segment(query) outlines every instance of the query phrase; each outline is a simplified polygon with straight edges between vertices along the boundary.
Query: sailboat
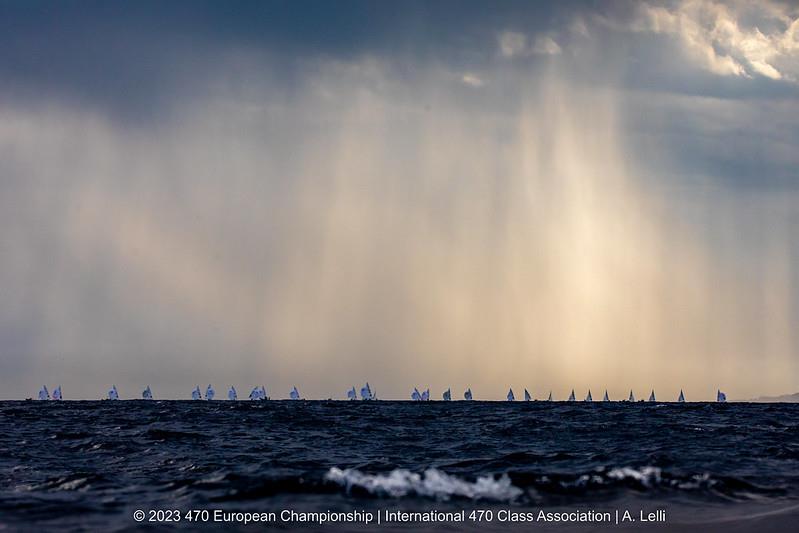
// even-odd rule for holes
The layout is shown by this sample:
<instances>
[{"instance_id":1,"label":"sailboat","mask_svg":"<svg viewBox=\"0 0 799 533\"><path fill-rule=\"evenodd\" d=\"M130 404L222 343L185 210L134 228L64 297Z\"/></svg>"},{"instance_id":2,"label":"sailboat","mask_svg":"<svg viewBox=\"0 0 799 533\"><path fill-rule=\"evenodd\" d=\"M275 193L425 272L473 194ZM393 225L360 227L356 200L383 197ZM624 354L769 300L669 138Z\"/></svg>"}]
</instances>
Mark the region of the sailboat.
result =
<instances>
[{"instance_id":1,"label":"sailboat","mask_svg":"<svg viewBox=\"0 0 799 533\"><path fill-rule=\"evenodd\" d=\"M53 391L52 395L52 399L58 401L62 400L61 386L57 386Z\"/></svg>"},{"instance_id":2,"label":"sailboat","mask_svg":"<svg viewBox=\"0 0 799 533\"><path fill-rule=\"evenodd\" d=\"M209 401L213 400L215 396L215 391L210 384L207 387L205 394L205 399Z\"/></svg>"},{"instance_id":3,"label":"sailboat","mask_svg":"<svg viewBox=\"0 0 799 533\"><path fill-rule=\"evenodd\" d=\"M421 395L416 387L415 387L411 395L411 399L414 401L421 401L422 399Z\"/></svg>"},{"instance_id":4,"label":"sailboat","mask_svg":"<svg viewBox=\"0 0 799 533\"><path fill-rule=\"evenodd\" d=\"M48 400L50 399L50 395L48 390L46 386L43 386L41 390L39 391L38 398L40 400Z\"/></svg>"},{"instance_id":5,"label":"sailboat","mask_svg":"<svg viewBox=\"0 0 799 533\"><path fill-rule=\"evenodd\" d=\"M231 387L228 392L228 397L230 401L237 401L237 394L236 390L234 386L231 386Z\"/></svg>"},{"instance_id":6,"label":"sailboat","mask_svg":"<svg viewBox=\"0 0 799 533\"><path fill-rule=\"evenodd\" d=\"M442 397L444 401L451 401L451 389L449 388L443 393Z\"/></svg>"},{"instance_id":7,"label":"sailboat","mask_svg":"<svg viewBox=\"0 0 799 533\"><path fill-rule=\"evenodd\" d=\"M510 388L508 393L507 396L507 401L514 401L515 399L514 394L512 390L512 388Z\"/></svg>"},{"instance_id":8,"label":"sailboat","mask_svg":"<svg viewBox=\"0 0 799 533\"><path fill-rule=\"evenodd\" d=\"M357 395L355 387L354 386L347 392L347 396L349 400L355 400L357 399Z\"/></svg>"},{"instance_id":9,"label":"sailboat","mask_svg":"<svg viewBox=\"0 0 799 533\"><path fill-rule=\"evenodd\" d=\"M300 399L300 395L295 385L290 393L290 399L293 400L298 400Z\"/></svg>"},{"instance_id":10,"label":"sailboat","mask_svg":"<svg viewBox=\"0 0 799 533\"><path fill-rule=\"evenodd\" d=\"M591 402L593 401L592 396L590 389L589 388L588 393L585 399L586 402Z\"/></svg>"},{"instance_id":11,"label":"sailboat","mask_svg":"<svg viewBox=\"0 0 799 533\"><path fill-rule=\"evenodd\" d=\"M262 399L261 396L261 388L256 386L252 390L249 395L249 399L253 401Z\"/></svg>"},{"instance_id":12,"label":"sailboat","mask_svg":"<svg viewBox=\"0 0 799 533\"><path fill-rule=\"evenodd\" d=\"M680 403L685 403L685 399L683 391L681 389L677 402Z\"/></svg>"},{"instance_id":13,"label":"sailboat","mask_svg":"<svg viewBox=\"0 0 799 533\"><path fill-rule=\"evenodd\" d=\"M192 400L201 400L202 398L201 390L200 390L199 386L195 386L197 387L192 391Z\"/></svg>"},{"instance_id":14,"label":"sailboat","mask_svg":"<svg viewBox=\"0 0 799 533\"><path fill-rule=\"evenodd\" d=\"M361 396L363 400L371 400L375 399L375 398L368 383L368 381L365 386L361 388Z\"/></svg>"},{"instance_id":15,"label":"sailboat","mask_svg":"<svg viewBox=\"0 0 799 533\"><path fill-rule=\"evenodd\" d=\"M606 389L603 398L603 402L608 402L610 401L609 398L607 390Z\"/></svg>"},{"instance_id":16,"label":"sailboat","mask_svg":"<svg viewBox=\"0 0 799 533\"><path fill-rule=\"evenodd\" d=\"M468 401L470 401L473 399L472 392L470 388L469 388L465 391L464 395L464 399Z\"/></svg>"},{"instance_id":17,"label":"sailboat","mask_svg":"<svg viewBox=\"0 0 799 533\"><path fill-rule=\"evenodd\" d=\"M722 403L726 402L727 401L726 394L722 392L719 390L717 390L717 402Z\"/></svg>"},{"instance_id":18,"label":"sailboat","mask_svg":"<svg viewBox=\"0 0 799 533\"><path fill-rule=\"evenodd\" d=\"M549 395L547 401L553 401L552 393L550 390Z\"/></svg>"},{"instance_id":19,"label":"sailboat","mask_svg":"<svg viewBox=\"0 0 799 533\"><path fill-rule=\"evenodd\" d=\"M142 399L147 400L152 400L153 398L152 392L149 386L149 385L143 390L142 395Z\"/></svg>"},{"instance_id":20,"label":"sailboat","mask_svg":"<svg viewBox=\"0 0 799 533\"><path fill-rule=\"evenodd\" d=\"M118 400L119 398L118 392L116 387L114 384L111 389L108 392L108 396L107 396L109 400Z\"/></svg>"},{"instance_id":21,"label":"sailboat","mask_svg":"<svg viewBox=\"0 0 799 533\"><path fill-rule=\"evenodd\" d=\"M267 395L267 393L264 386L261 386L260 388L259 395L259 399L264 401L269 399L269 397Z\"/></svg>"},{"instance_id":22,"label":"sailboat","mask_svg":"<svg viewBox=\"0 0 799 533\"><path fill-rule=\"evenodd\" d=\"M656 399L655 395L654 390L652 390L650 396L648 400L650 402L656 402Z\"/></svg>"},{"instance_id":23,"label":"sailboat","mask_svg":"<svg viewBox=\"0 0 799 533\"><path fill-rule=\"evenodd\" d=\"M630 402L635 402L635 398L632 390L631 389L630 394L628 400Z\"/></svg>"},{"instance_id":24,"label":"sailboat","mask_svg":"<svg viewBox=\"0 0 799 533\"><path fill-rule=\"evenodd\" d=\"M422 393L421 398L422 401L429 401L430 395L430 393L429 388Z\"/></svg>"},{"instance_id":25,"label":"sailboat","mask_svg":"<svg viewBox=\"0 0 799 533\"><path fill-rule=\"evenodd\" d=\"M575 393L573 388L569 397L567 401L572 402L576 401L575 400Z\"/></svg>"},{"instance_id":26,"label":"sailboat","mask_svg":"<svg viewBox=\"0 0 799 533\"><path fill-rule=\"evenodd\" d=\"M525 401L531 401L531 396L526 388L525 389Z\"/></svg>"}]
</instances>

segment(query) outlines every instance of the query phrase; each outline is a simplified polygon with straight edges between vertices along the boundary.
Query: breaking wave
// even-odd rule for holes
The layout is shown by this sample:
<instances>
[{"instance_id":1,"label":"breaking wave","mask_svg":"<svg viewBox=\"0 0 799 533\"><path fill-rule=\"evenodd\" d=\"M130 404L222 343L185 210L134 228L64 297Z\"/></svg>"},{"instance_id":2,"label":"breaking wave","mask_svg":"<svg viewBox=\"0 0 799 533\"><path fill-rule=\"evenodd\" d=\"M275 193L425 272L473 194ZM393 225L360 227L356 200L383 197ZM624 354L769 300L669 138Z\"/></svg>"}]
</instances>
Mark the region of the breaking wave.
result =
<instances>
[{"instance_id":1,"label":"breaking wave","mask_svg":"<svg viewBox=\"0 0 799 533\"><path fill-rule=\"evenodd\" d=\"M625 466L612 468L599 467L588 472L572 474L546 473L534 474L510 470L500 476L484 475L470 481L434 468L429 468L420 474L406 469L395 469L387 473L368 474L356 469L331 468L324 477L324 482L332 483L345 488L348 494L359 496L400 498L407 497L421 497L444 501L452 499L464 499L509 502L539 501L550 496L560 495L585 496L598 492L631 490L637 492L686 492L733 499L749 499L758 495L777 495L785 493L783 487L768 487L754 484L738 478L712 475L708 473L685 473L669 472L655 466L632 467Z\"/></svg>"},{"instance_id":2,"label":"breaking wave","mask_svg":"<svg viewBox=\"0 0 799 533\"><path fill-rule=\"evenodd\" d=\"M496 479L492 476L482 476L471 482L445 473L433 468L426 470L422 475L403 469L396 469L387 474L366 474L354 469L340 469L333 466L326 475L325 479L345 487L347 491L362 490L377 496L387 496L397 498L408 496L418 496L443 500L458 498L477 500L504 501L508 502L514 500L523 494L522 490L512 484L510 479L506 474Z\"/></svg>"}]
</instances>

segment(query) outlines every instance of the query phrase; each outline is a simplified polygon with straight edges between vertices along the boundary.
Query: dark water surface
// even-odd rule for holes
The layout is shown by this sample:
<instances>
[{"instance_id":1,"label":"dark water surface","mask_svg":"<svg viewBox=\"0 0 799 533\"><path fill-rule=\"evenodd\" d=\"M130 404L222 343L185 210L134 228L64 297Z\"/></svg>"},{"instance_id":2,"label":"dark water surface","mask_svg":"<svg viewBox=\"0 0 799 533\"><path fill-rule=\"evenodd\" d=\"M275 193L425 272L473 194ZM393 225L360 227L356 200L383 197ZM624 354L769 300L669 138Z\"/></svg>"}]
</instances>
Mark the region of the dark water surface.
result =
<instances>
[{"instance_id":1,"label":"dark water surface","mask_svg":"<svg viewBox=\"0 0 799 533\"><path fill-rule=\"evenodd\" d=\"M172 527L198 529L221 527L245 529L239 521L225 524L192 522L137 524L132 517L134 510L153 510L308 511L452 511L490 509L494 517L485 522L390 524L388 529L571 530L799 531L799 404L721 404L433 402L237 402L121 401L117 402L0 402L0 530L117 530ZM640 511L666 510L666 524L526 523L499 521L513 513L535 513L544 512L629 510L637 519ZM329 526L313 522L303 527L322 531ZM346 523L338 529L364 529L358 523ZM298 527L298 522L277 522L271 526Z\"/></svg>"}]
</instances>

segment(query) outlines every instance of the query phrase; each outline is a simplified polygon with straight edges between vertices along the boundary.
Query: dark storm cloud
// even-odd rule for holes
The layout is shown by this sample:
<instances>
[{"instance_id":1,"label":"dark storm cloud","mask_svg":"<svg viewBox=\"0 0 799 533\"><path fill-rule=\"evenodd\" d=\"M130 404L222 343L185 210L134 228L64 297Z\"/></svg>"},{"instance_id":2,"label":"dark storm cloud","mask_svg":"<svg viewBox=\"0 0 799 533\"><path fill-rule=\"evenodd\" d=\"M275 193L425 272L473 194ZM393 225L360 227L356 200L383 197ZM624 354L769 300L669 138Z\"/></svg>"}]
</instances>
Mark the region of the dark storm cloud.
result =
<instances>
[{"instance_id":1,"label":"dark storm cloud","mask_svg":"<svg viewBox=\"0 0 799 533\"><path fill-rule=\"evenodd\" d=\"M540 3L517 1L485 2L252 1L230 2L32 2L13 1L0 3L0 95L35 102L42 98L70 100L132 118L164 111L182 102L201 97L222 83L247 83L259 68L270 71L272 90L293 89L302 81L307 63L316 60L350 61L369 56L390 62L397 75L411 77L420 64L440 64L455 69L480 71L497 62L497 37L503 32L515 32L528 38L531 49L536 38L544 35L564 51L561 64L576 82L602 85L619 81L634 89L708 95L729 98L797 96L797 84L760 77L753 79L718 76L704 71L691 62L674 60L682 55L678 41L669 36L629 30L637 27L641 4L630 2L599 3L585 1ZM517 67L532 68L539 58L530 53L515 58ZM250 61L243 64L234 59L244 56Z\"/></svg>"},{"instance_id":2,"label":"dark storm cloud","mask_svg":"<svg viewBox=\"0 0 799 533\"><path fill-rule=\"evenodd\" d=\"M367 55L393 59L399 69L424 59L464 65L481 64L495 55L496 32L510 27L532 32L545 27L573 8L538 6L532 10L527 2L331 2L320 1L220 2L11 2L0 3L0 92L20 97L74 98L88 104L109 106L116 112L135 114L174 103L175 95L185 98L198 91L222 70L234 79L249 74L228 63L227 53L242 51L275 67L279 72L274 81L291 85L299 61L320 58L350 60Z\"/></svg>"}]
</instances>

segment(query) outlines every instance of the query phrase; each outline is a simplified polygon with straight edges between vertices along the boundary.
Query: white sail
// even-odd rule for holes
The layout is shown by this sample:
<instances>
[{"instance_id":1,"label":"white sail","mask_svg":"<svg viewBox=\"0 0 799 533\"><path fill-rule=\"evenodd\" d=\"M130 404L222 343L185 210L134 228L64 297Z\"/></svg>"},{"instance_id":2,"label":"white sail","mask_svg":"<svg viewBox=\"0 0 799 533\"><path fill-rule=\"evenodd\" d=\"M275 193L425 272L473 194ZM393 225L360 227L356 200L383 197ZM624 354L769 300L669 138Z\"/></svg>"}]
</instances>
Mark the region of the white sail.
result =
<instances>
[{"instance_id":1,"label":"white sail","mask_svg":"<svg viewBox=\"0 0 799 533\"><path fill-rule=\"evenodd\" d=\"M195 386L197 387L192 391L192 400L201 400L202 397L201 392L199 386Z\"/></svg>"},{"instance_id":2,"label":"white sail","mask_svg":"<svg viewBox=\"0 0 799 533\"><path fill-rule=\"evenodd\" d=\"M524 394L525 401L531 401L531 396L526 388L525 387Z\"/></svg>"},{"instance_id":3,"label":"white sail","mask_svg":"<svg viewBox=\"0 0 799 533\"><path fill-rule=\"evenodd\" d=\"M550 390L547 401L553 401L552 393Z\"/></svg>"},{"instance_id":4,"label":"white sail","mask_svg":"<svg viewBox=\"0 0 799 533\"><path fill-rule=\"evenodd\" d=\"M369 385L367 381L365 386L361 388L361 396L363 400L373 400L374 398L373 394Z\"/></svg>"},{"instance_id":5,"label":"white sail","mask_svg":"<svg viewBox=\"0 0 799 533\"><path fill-rule=\"evenodd\" d=\"M422 399L421 395L416 387L415 387L411 395L411 399L414 401L421 401Z\"/></svg>"},{"instance_id":6,"label":"white sail","mask_svg":"<svg viewBox=\"0 0 799 533\"><path fill-rule=\"evenodd\" d=\"M421 398L422 401L429 401L430 397L430 395L429 388L422 393Z\"/></svg>"},{"instance_id":7,"label":"white sail","mask_svg":"<svg viewBox=\"0 0 799 533\"><path fill-rule=\"evenodd\" d=\"M631 389L630 394L628 400L630 402L635 402L635 398L632 390Z\"/></svg>"},{"instance_id":8,"label":"white sail","mask_svg":"<svg viewBox=\"0 0 799 533\"><path fill-rule=\"evenodd\" d=\"M451 401L451 389L449 388L443 393L442 397L444 401Z\"/></svg>"},{"instance_id":9,"label":"white sail","mask_svg":"<svg viewBox=\"0 0 799 533\"><path fill-rule=\"evenodd\" d=\"M61 387L59 386L53 390L52 396L52 400L60 401L62 398Z\"/></svg>"},{"instance_id":10,"label":"white sail","mask_svg":"<svg viewBox=\"0 0 799 533\"><path fill-rule=\"evenodd\" d=\"M46 386L43 386L41 390L39 391L38 398L40 400L48 400L50 399L50 395L48 390Z\"/></svg>"},{"instance_id":11,"label":"white sail","mask_svg":"<svg viewBox=\"0 0 799 533\"><path fill-rule=\"evenodd\" d=\"M264 386L261 386L259 392L259 399L262 400L268 400L267 392Z\"/></svg>"},{"instance_id":12,"label":"white sail","mask_svg":"<svg viewBox=\"0 0 799 533\"><path fill-rule=\"evenodd\" d=\"M473 399L472 392L470 388L469 388L465 391L464 395L464 399L468 401L470 401Z\"/></svg>"},{"instance_id":13,"label":"white sail","mask_svg":"<svg viewBox=\"0 0 799 533\"><path fill-rule=\"evenodd\" d=\"M249 399L252 401L259 400L260 398L260 388L256 386L252 390L249 395Z\"/></svg>"},{"instance_id":14,"label":"white sail","mask_svg":"<svg viewBox=\"0 0 799 533\"><path fill-rule=\"evenodd\" d=\"M567 401L572 402L576 400L575 395L574 389L572 389L570 396L569 396Z\"/></svg>"},{"instance_id":15,"label":"white sail","mask_svg":"<svg viewBox=\"0 0 799 533\"><path fill-rule=\"evenodd\" d=\"M654 390L652 390L648 401L651 402L655 402L656 400L656 399L655 395Z\"/></svg>"},{"instance_id":16,"label":"white sail","mask_svg":"<svg viewBox=\"0 0 799 533\"><path fill-rule=\"evenodd\" d=\"M726 394L722 392L719 390L717 390L717 402L723 403L727 401Z\"/></svg>"},{"instance_id":17,"label":"white sail","mask_svg":"<svg viewBox=\"0 0 799 533\"><path fill-rule=\"evenodd\" d=\"M604 395L603 400L604 402L608 402L610 401L609 398L607 390L606 389Z\"/></svg>"},{"instance_id":18,"label":"white sail","mask_svg":"<svg viewBox=\"0 0 799 533\"><path fill-rule=\"evenodd\" d=\"M585 399L586 402L591 402L593 401L592 396L590 389L589 388L588 393Z\"/></svg>"},{"instance_id":19,"label":"white sail","mask_svg":"<svg viewBox=\"0 0 799 533\"><path fill-rule=\"evenodd\" d=\"M347 396L349 400L355 400L357 399L357 395L355 387L353 385L352 389L347 392Z\"/></svg>"},{"instance_id":20,"label":"white sail","mask_svg":"<svg viewBox=\"0 0 799 533\"><path fill-rule=\"evenodd\" d=\"M119 398L118 392L116 387L114 384L111 389L108 392L108 399L111 400L118 400Z\"/></svg>"},{"instance_id":21,"label":"white sail","mask_svg":"<svg viewBox=\"0 0 799 533\"><path fill-rule=\"evenodd\" d=\"M677 401L680 403L684 403L685 401L684 393L683 392L681 388L681 390Z\"/></svg>"},{"instance_id":22,"label":"white sail","mask_svg":"<svg viewBox=\"0 0 799 533\"><path fill-rule=\"evenodd\" d=\"M300 399L300 395L296 387L297 386L295 386L290 393L290 399L293 400L298 400Z\"/></svg>"},{"instance_id":23,"label":"white sail","mask_svg":"<svg viewBox=\"0 0 799 533\"><path fill-rule=\"evenodd\" d=\"M234 386L231 386L231 387L228 392L228 397L230 401L237 401L237 394L236 390Z\"/></svg>"},{"instance_id":24,"label":"white sail","mask_svg":"<svg viewBox=\"0 0 799 533\"><path fill-rule=\"evenodd\" d=\"M145 400L152 400L153 398L152 392L149 386L149 385L143 390L142 394L142 398Z\"/></svg>"},{"instance_id":25,"label":"white sail","mask_svg":"<svg viewBox=\"0 0 799 533\"><path fill-rule=\"evenodd\" d=\"M205 399L209 401L213 400L215 396L215 391L209 383L205 392Z\"/></svg>"},{"instance_id":26,"label":"white sail","mask_svg":"<svg viewBox=\"0 0 799 533\"><path fill-rule=\"evenodd\" d=\"M513 392L511 387L507 395L507 401L514 401L515 399L514 393Z\"/></svg>"}]
</instances>

